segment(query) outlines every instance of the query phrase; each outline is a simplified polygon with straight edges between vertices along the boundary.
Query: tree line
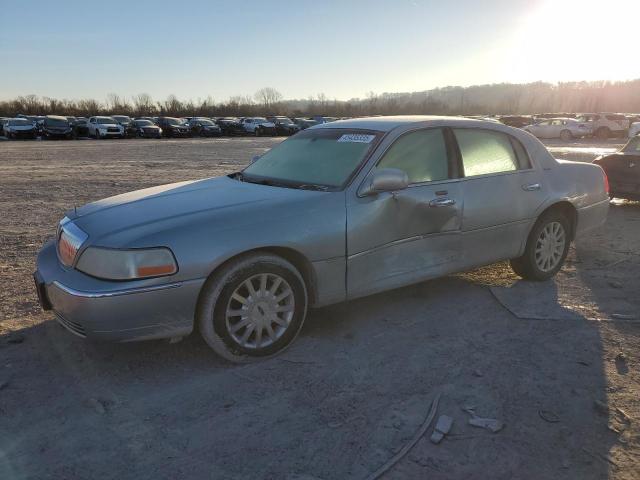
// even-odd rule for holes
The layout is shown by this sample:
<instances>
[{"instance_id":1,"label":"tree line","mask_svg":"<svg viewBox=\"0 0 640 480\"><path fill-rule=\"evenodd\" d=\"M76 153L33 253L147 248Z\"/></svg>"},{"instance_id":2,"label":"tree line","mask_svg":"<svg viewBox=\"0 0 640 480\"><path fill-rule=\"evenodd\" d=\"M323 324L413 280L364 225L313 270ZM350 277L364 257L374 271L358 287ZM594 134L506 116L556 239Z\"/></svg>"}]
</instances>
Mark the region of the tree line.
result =
<instances>
[{"instance_id":1,"label":"tree line","mask_svg":"<svg viewBox=\"0 0 640 480\"><path fill-rule=\"evenodd\" d=\"M181 100L172 94L162 101L154 100L149 94L143 93L127 98L114 93L108 94L104 102L93 99L71 100L28 95L9 100L0 101L0 116L57 114L71 116L83 116L115 114L138 116L248 116L277 114L293 116L323 115L341 117L372 115L416 114L451 115L491 115L548 113L611 112L640 113L640 79L614 82L608 81L515 84L505 83L465 87L451 86L419 92L397 93L382 93L368 92L364 98L354 98L346 101L328 98L323 92L305 99L285 100L280 92L271 87L262 88L253 95L235 96L217 103L213 98Z\"/></svg>"}]
</instances>

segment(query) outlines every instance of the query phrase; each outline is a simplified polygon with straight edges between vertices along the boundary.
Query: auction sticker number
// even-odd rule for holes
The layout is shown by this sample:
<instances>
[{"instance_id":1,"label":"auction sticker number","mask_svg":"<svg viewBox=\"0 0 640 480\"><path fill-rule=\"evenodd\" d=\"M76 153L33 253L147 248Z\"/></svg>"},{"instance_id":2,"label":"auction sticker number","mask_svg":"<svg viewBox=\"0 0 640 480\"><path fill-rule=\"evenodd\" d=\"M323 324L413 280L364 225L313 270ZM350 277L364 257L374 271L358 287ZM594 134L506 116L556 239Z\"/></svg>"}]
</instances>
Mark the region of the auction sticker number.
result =
<instances>
[{"instance_id":1,"label":"auction sticker number","mask_svg":"<svg viewBox=\"0 0 640 480\"><path fill-rule=\"evenodd\" d=\"M375 137L375 135L361 134L344 134L337 140L338 142L361 143L370 143Z\"/></svg>"}]
</instances>

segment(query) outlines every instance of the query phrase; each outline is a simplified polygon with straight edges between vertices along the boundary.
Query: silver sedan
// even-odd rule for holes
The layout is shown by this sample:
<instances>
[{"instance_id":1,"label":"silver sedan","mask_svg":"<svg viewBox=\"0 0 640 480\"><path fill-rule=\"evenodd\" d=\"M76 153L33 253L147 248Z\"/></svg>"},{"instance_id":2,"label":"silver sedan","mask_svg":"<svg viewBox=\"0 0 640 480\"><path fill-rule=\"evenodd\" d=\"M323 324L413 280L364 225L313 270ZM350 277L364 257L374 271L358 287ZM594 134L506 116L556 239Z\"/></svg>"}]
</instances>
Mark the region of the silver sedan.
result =
<instances>
[{"instance_id":1,"label":"silver sedan","mask_svg":"<svg viewBox=\"0 0 640 480\"><path fill-rule=\"evenodd\" d=\"M592 134L591 129L587 123L578 121L571 118L554 118L538 122L534 124L522 127L527 131L539 138L548 139L558 138L564 141L568 141L574 138L580 138Z\"/></svg>"},{"instance_id":2,"label":"silver sedan","mask_svg":"<svg viewBox=\"0 0 640 480\"><path fill-rule=\"evenodd\" d=\"M46 244L38 255L35 279L42 307L53 310L60 323L77 336L116 341L182 337L197 329L213 349L230 361L269 356L288 346L299 333L308 309L349 300L502 260L510 260L515 272L528 280L547 280L561 268L573 238L604 223L608 209L607 183L602 168L591 164L556 161L539 141L526 132L492 122L455 118L421 117L378 117L333 122L315 126L290 137L240 172L220 177L161 186L108 198L71 210L59 225L56 239Z\"/></svg>"}]
</instances>

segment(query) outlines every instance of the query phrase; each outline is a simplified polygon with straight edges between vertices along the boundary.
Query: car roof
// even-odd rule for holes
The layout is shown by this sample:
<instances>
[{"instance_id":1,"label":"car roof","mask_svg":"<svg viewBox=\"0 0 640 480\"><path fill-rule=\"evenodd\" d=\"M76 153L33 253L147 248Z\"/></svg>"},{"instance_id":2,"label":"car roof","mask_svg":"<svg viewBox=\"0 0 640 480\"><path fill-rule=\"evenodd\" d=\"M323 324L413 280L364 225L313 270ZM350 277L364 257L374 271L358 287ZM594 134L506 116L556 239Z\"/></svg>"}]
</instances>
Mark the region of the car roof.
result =
<instances>
[{"instance_id":1,"label":"car roof","mask_svg":"<svg viewBox=\"0 0 640 480\"><path fill-rule=\"evenodd\" d=\"M480 124L490 124L495 125L495 122L458 117L446 116L409 115L405 116L391 116L369 117L356 118L336 121L317 125L309 128L315 129L330 128L363 129L385 132L393 130L399 127L409 127L413 125L418 126L428 124L433 124L433 126L458 126L471 125L476 127Z\"/></svg>"}]
</instances>

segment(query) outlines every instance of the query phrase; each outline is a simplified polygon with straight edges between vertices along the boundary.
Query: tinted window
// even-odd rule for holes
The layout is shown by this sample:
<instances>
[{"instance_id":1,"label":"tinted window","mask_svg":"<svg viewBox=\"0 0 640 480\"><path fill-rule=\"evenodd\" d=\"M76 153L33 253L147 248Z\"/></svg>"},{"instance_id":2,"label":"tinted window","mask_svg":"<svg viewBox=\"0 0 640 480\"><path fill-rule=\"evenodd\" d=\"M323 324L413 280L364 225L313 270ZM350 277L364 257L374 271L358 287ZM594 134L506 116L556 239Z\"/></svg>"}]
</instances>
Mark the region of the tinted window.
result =
<instances>
[{"instance_id":1,"label":"tinted window","mask_svg":"<svg viewBox=\"0 0 640 480\"><path fill-rule=\"evenodd\" d=\"M448 161L445 140L441 129L430 129L428 130L421 130L403 135L392 145L378 164L378 168L395 168L405 171L409 178L410 183L416 183L448 179Z\"/></svg>"},{"instance_id":2,"label":"tinted window","mask_svg":"<svg viewBox=\"0 0 640 480\"><path fill-rule=\"evenodd\" d=\"M518 169L518 162L513 148L508 136L502 133L484 130L468 129L455 129L454 131L458 142L462 158L462 162L464 167L465 176L471 176L495 173L514 171Z\"/></svg>"}]
</instances>

